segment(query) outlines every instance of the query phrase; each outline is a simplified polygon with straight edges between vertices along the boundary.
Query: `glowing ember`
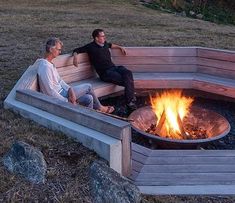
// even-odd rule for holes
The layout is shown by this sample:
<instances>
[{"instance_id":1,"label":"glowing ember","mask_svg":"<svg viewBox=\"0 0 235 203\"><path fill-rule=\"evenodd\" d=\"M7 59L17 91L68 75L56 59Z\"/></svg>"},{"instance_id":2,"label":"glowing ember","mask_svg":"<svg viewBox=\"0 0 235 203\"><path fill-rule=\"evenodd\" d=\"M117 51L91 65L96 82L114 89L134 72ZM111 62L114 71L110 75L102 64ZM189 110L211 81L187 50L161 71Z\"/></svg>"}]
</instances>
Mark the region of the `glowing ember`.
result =
<instances>
[{"instance_id":1,"label":"glowing ember","mask_svg":"<svg viewBox=\"0 0 235 203\"><path fill-rule=\"evenodd\" d=\"M185 136L187 136L187 132L184 132L182 122L184 118L189 112L190 107L193 101L193 99L189 97L189 98L186 97L182 95L182 91L178 90L174 90L170 91L166 91L161 94L156 94L155 96L151 96L150 99L152 107L158 119L157 120L157 125L156 123L157 128L156 130L157 132L160 136L175 139L185 139Z\"/></svg>"}]
</instances>

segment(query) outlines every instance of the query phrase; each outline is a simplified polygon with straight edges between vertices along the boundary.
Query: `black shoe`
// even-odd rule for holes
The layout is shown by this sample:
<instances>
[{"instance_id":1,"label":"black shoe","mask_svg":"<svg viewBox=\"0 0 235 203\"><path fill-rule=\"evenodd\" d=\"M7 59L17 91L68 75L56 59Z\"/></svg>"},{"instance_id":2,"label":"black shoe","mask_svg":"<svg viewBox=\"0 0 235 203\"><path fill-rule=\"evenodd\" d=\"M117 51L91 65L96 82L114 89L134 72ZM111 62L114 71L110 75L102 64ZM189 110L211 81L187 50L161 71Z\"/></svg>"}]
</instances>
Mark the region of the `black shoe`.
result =
<instances>
[{"instance_id":1,"label":"black shoe","mask_svg":"<svg viewBox=\"0 0 235 203\"><path fill-rule=\"evenodd\" d=\"M133 111L137 109L137 108L136 104L132 101L126 105L128 106L127 107L131 110Z\"/></svg>"}]
</instances>

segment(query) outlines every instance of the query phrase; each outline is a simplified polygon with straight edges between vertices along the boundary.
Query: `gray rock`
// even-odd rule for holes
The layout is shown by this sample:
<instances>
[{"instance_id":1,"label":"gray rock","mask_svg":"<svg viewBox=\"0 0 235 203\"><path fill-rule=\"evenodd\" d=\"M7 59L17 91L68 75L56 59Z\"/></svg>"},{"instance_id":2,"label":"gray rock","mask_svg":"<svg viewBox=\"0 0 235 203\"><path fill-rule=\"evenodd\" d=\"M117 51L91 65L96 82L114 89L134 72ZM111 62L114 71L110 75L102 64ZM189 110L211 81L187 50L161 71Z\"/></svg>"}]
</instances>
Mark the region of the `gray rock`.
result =
<instances>
[{"instance_id":1,"label":"gray rock","mask_svg":"<svg viewBox=\"0 0 235 203\"><path fill-rule=\"evenodd\" d=\"M16 141L12 146L10 150L3 158L3 163L9 171L14 172L12 173L18 174L24 177L28 180L33 183L44 183L45 181L45 176L47 168L44 158L43 154L37 149L24 142L20 141Z\"/></svg>"},{"instance_id":2,"label":"gray rock","mask_svg":"<svg viewBox=\"0 0 235 203\"><path fill-rule=\"evenodd\" d=\"M90 181L91 193L93 200L94 203L111 203L109 202L116 203L137 203L141 201L141 197L139 189L132 183L127 179L123 177L122 177L116 172L109 167L103 162L99 161L95 161L90 168Z\"/></svg>"},{"instance_id":3,"label":"gray rock","mask_svg":"<svg viewBox=\"0 0 235 203\"><path fill-rule=\"evenodd\" d=\"M190 16L195 16L195 12L193 11L191 11L189 12Z\"/></svg>"},{"instance_id":4,"label":"gray rock","mask_svg":"<svg viewBox=\"0 0 235 203\"><path fill-rule=\"evenodd\" d=\"M201 19L203 19L204 16L202 14L198 14L197 13L196 18Z\"/></svg>"}]
</instances>

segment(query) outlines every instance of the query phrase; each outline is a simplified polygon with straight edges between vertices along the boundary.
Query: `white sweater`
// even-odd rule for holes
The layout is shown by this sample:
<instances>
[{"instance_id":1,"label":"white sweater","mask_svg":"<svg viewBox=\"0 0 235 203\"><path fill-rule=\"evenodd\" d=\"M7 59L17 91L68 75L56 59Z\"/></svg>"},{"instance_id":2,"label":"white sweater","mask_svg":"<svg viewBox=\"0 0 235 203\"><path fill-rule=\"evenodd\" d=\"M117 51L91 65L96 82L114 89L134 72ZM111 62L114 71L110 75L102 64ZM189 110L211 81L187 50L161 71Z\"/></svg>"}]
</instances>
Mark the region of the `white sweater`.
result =
<instances>
[{"instance_id":1,"label":"white sweater","mask_svg":"<svg viewBox=\"0 0 235 203\"><path fill-rule=\"evenodd\" d=\"M51 63L45 59L37 59L34 65L38 66L37 71L39 81L40 89L41 92L50 96L55 97L59 99L67 102L69 100L58 93L62 90L62 88L66 90L67 92L70 87L70 86L63 81L59 75L55 66Z\"/></svg>"}]
</instances>

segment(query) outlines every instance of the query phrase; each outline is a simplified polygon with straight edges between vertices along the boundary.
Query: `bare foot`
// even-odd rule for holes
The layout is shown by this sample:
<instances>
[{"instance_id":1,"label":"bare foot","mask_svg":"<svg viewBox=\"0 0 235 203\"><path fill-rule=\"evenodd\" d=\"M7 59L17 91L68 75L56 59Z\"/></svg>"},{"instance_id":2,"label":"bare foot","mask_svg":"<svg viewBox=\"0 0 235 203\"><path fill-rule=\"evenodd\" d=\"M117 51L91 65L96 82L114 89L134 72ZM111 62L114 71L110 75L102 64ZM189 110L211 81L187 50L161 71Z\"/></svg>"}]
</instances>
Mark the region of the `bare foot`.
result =
<instances>
[{"instance_id":1,"label":"bare foot","mask_svg":"<svg viewBox=\"0 0 235 203\"><path fill-rule=\"evenodd\" d=\"M102 106L99 110L104 113L108 113L109 114L113 112L115 110L113 106Z\"/></svg>"}]
</instances>

